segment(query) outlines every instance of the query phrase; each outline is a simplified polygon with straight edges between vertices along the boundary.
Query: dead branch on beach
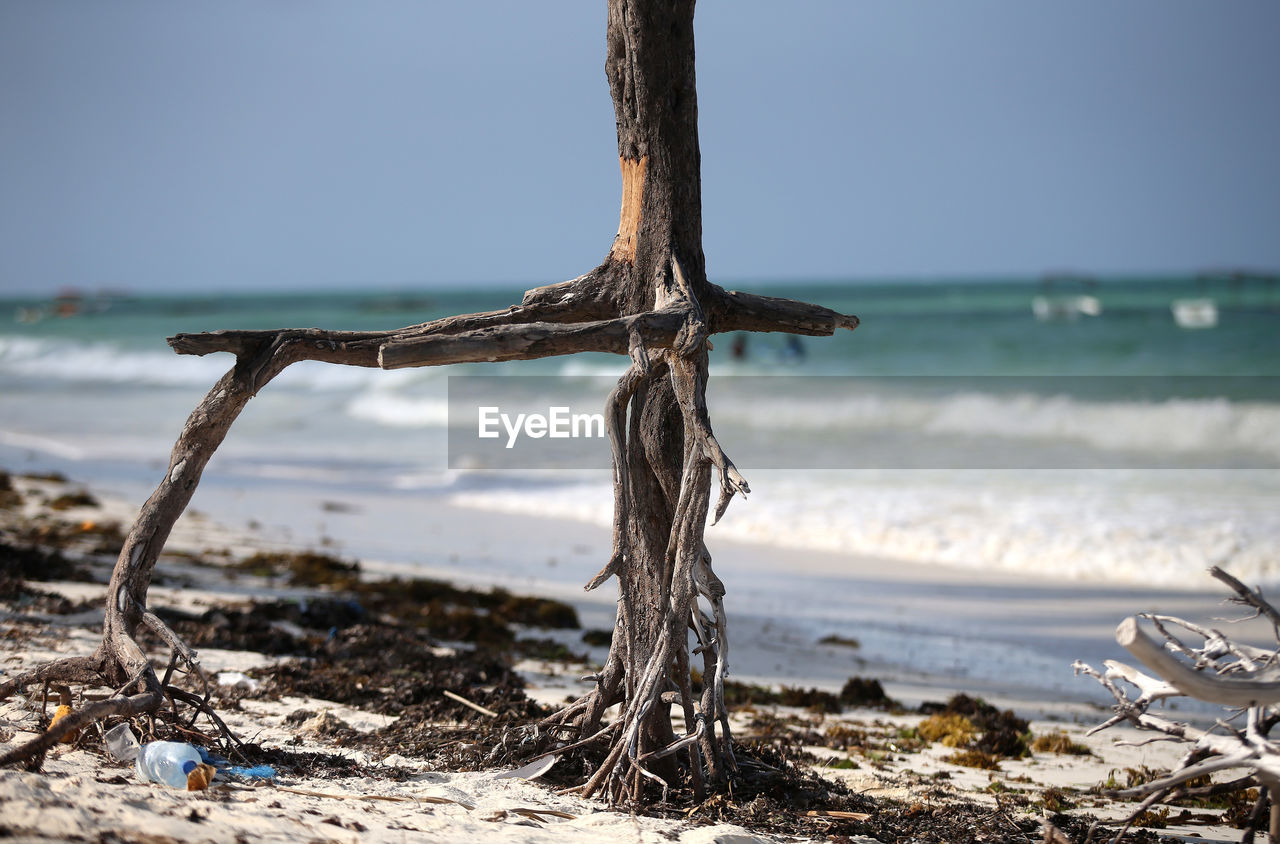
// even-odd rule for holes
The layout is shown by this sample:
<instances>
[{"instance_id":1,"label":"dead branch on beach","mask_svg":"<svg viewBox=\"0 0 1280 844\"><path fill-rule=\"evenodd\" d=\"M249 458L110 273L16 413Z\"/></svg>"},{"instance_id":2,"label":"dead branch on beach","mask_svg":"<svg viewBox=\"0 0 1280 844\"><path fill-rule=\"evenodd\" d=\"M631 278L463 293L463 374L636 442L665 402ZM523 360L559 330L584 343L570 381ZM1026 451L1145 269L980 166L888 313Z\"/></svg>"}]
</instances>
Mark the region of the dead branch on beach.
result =
<instances>
[{"instance_id":1,"label":"dead branch on beach","mask_svg":"<svg viewBox=\"0 0 1280 844\"><path fill-rule=\"evenodd\" d=\"M1249 608L1253 617L1270 620L1278 643L1270 650L1236 642L1220 631L1168 615L1143 614L1125 619L1117 629L1116 640L1153 674L1147 674L1127 664L1108 660L1101 671L1077 660L1075 672L1094 678L1115 697L1114 716L1091 730L1089 735L1123 722L1158 735L1152 741L1175 741L1189 746L1176 768L1157 780L1111 793L1115 797L1143 801L1111 842L1118 842L1141 814L1159 803L1198 793L1241 791L1253 787L1260 789L1249 828L1243 833L1242 844L1253 843L1257 826L1269 806L1269 839L1280 840L1280 742L1268 735L1280 717L1280 614L1262 594L1215 566L1209 573L1233 591L1232 603ZM1212 729L1204 730L1149 712L1152 703L1182 696L1222 705L1228 710ZM1249 773L1230 782L1203 785L1212 774L1239 768ZM1162 642L1142 629L1144 621L1156 630Z\"/></svg>"},{"instance_id":2,"label":"dead branch on beach","mask_svg":"<svg viewBox=\"0 0 1280 844\"><path fill-rule=\"evenodd\" d=\"M749 485L714 437L705 396L712 334L735 331L766 331L821 336L858 326L858 319L807 303L724 290L708 280L701 241L700 166L694 74L693 0L608 0L606 72L616 115L622 194L619 230L602 264L576 279L527 291L519 305L492 312L459 315L383 333L309 329L181 334L168 340L178 354L232 353L236 362L193 411L174 446L167 472L129 532L109 583L103 641L92 657L56 661L0 684L0 699L36 683L60 682L113 687L115 694L61 720L41 737L0 757L0 764L35 764L59 737L106 716L156 711L167 699L212 712L200 698L177 696L166 680L174 665L199 674L198 657L146 607L153 567L177 519L186 508L206 466L248 401L291 364L305 360L388 369L470 362L525 360L590 351L626 355L632 363L606 401L615 504L611 555L587 586L588 590L617 578L619 598L613 643L592 692L541 724L539 735L572 745L605 742L605 760L582 788L584 795L603 794L613 803L643 803L673 787L690 787L696 795L727 787L735 768L724 691L729 639L723 586L704 542L713 471L719 483L714 519ZM171 648L170 668L162 679L134 638L145 625ZM702 656L703 690L693 693L690 660ZM672 708L678 707L687 732L675 734ZM617 720L603 724L606 709L621 703ZM690 630L698 645L689 651Z\"/></svg>"}]
</instances>

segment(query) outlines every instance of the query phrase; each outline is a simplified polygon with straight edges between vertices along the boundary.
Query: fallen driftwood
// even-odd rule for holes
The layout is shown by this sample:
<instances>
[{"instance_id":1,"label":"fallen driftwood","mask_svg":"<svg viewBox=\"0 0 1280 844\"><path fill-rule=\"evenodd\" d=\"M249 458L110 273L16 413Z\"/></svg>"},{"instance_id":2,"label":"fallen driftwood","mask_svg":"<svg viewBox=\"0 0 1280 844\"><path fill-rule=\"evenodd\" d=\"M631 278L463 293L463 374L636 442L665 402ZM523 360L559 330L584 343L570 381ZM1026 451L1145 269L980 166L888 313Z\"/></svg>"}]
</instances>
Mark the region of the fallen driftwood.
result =
<instances>
[{"instance_id":1,"label":"fallen driftwood","mask_svg":"<svg viewBox=\"0 0 1280 844\"><path fill-rule=\"evenodd\" d=\"M464 697L456 693L449 690L443 690L443 696L468 707L477 712L491 718L495 718L499 717L499 713L475 703Z\"/></svg>"},{"instance_id":2,"label":"fallen driftwood","mask_svg":"<svg viewBox=\"0 0 1280 844\"><path fill-rule=\"evenodd\" d=\"M1268 649L1238 643L1219 631L1168 615L1143 614L1125 619L1117 629L1116 640L1153 674L1147 674L1127 664L1108 660L1101 672L1078 660L1074 665L1076 673L1093 677L1115 697L1114 716L1091 730L1090 735L1122 722L1161 735L1154 739L1187 743L1189 749L1176 768L1160 779L1113 793L1113 797L1143 800L1111 842L1119 841L1138 816L1155 804L1200 792L1205 787L1193 788L1191 782L1224 770L1245 769L1247 776L1210 786L1217 793L1256 787L1259 791L1250 826L1244 833L1241 844L1253 843L1257 827L1269 805L1269 840L1280 840L1280 742L1268 736L1280 717L1280 613L1256 590L1250 589L1230 574L1214 566L1209 573L1235 592L1230 602L1251 608L1251 617L1269 620L1276 635L1277 647ZM1207 731L1148 712L1152 703L1183 695L1227 707L1227 712ZM1158 633L1162 642L1142 629L1145 621ZM1203 642L1197 648L1185 643L1184 639Z\"/></svg>"}]
</instances>

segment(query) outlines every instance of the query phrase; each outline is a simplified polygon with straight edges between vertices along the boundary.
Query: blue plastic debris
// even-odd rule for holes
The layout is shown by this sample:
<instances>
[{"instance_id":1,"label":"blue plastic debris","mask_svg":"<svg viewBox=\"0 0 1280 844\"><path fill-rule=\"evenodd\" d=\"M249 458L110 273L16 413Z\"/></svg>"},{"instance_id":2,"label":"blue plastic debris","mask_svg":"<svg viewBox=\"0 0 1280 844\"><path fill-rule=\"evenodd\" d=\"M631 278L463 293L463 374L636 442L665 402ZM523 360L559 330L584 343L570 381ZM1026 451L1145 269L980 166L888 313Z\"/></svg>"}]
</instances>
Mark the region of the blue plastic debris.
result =
<instances>
[{"instance_id":1,"label":"blue plastic debris","mask_svg":"<svg viewBox=\"0 0 1280 844\"><path fill-rule=\"evenodd\" d=\"M203 747L197 747L201 757L204 762L215 766L220 772L249 779L275 779L278 775L273 767L265 764L251 767L237 766L230 765L229 761L213 754Z\"/></svg>"}]
</instances>

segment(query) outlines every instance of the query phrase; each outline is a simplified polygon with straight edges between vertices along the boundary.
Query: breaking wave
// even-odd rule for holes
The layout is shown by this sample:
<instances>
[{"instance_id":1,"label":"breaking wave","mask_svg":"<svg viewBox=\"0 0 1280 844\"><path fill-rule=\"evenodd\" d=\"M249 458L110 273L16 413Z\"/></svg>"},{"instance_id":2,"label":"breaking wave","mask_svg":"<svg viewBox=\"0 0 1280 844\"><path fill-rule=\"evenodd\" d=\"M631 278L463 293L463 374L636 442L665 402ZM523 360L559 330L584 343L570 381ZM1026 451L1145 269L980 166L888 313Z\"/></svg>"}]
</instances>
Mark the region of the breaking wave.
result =
<instances>
[{"instance_id":1,"label":"breaking wave","mask_svg":"<svg viewBox=\"0 0 1280 844\"><path fill-rule=\"evenodd\" d=\"M1161 472L1146 479L1116 476L1114 490L1098 474L1039 479L1028 484L1009 477L967 483L965 478L867 478L841 473L847 484L831 478L751 478L756 491L749 501L736 501L721 523L707 529L708 541L727 540L959 567L1017 572L1053 580L1077 580L1160 585L1175 588L1203 588L1205 568L1221 565L1249 582L1280 584L1280 516L1272 507L1280 482L1272 472L1248 476ZM612 517L608 484L597 482L530 491L499 489L459 492L450 499L460 505L490 510L575 519L607 527ZM1208 489L1215 493L1208 504L1201 494Z\"/></svg>"}]
</instances>

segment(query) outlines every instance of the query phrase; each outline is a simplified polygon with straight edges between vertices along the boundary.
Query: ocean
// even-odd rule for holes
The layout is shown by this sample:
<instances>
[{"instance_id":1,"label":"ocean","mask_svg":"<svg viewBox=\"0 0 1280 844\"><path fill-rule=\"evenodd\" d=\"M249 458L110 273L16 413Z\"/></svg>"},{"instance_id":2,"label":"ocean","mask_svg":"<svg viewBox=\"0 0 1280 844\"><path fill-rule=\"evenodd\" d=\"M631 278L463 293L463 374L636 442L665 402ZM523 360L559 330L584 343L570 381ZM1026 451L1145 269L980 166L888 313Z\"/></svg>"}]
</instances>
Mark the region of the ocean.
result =
<instances>
[{"instance_id":1,"label":"ocean","mask_svg":"<svg viewBox=\"0 0 1280 844\"><path fill-rule=\"evenodd\" d=\"M1273 278L755 284L745 289L812 301L862 318L859 330L793 343L783 335L717 336L708 395L713 426L754 489L708 536L904 560L935 566L997 569L1049 578L1200 588L1204 568L1219 564L1249 581L1280 585L1280 287ZM87 296L64 304L68 317L47 301L0 299L0 464L15 470L57 470L88 483L142 495L153 486L186 415L230 363L229 356L188 357L172 354L163 339L174 333L230 328L317 327L383 330L451 314L501 307L519 298L520 290L487 289L218 296ZM602 401L624 361L604 354L533 361L385 371L305 363L292 367L253 400L206 473L206 484L249 489L299 483L331 490L334 498L362 491L441 497L466 507L610 523L608 457L603 446L559 469L452 461L449 382L460 376L531 376L572 385L583 402Z\"/></svg>"}]
</instances>

